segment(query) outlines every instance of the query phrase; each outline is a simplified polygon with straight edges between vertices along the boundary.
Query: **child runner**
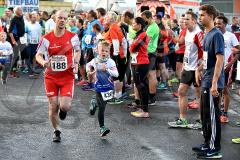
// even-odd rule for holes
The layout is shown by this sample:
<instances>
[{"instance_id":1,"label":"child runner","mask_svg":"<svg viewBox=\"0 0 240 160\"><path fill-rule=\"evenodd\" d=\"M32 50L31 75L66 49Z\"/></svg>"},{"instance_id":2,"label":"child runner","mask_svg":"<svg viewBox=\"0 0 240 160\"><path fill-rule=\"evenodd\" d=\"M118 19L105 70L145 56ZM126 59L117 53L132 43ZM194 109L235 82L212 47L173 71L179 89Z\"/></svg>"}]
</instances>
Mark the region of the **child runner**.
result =
<instances>
[{"instance_id":1,"label":"child runner","mask_svg":"<svg viewBox=\"0 0 240 160\"><path fill-rule=\"evenodd\" d=\"M94 115L97 107L99 108L98 114L98 118L100 129L100 136L102 137L107 135L110 131L109 129L104 126L104 114L106 105L108 100L112 99L114 94L114 84L112 78L113 77L118 77L118 70L117 70L115 62L111 59L109 55L110 53L110 45L108 42L104 41L100 41L97 48L98 52L99 55L88 63L86 67L87 74L89 79L94 79L95 83L94 88L95 86L96 96L96 100L94 99L91 100L90 113L92 115Z\"/></svg>"}]
</instances>

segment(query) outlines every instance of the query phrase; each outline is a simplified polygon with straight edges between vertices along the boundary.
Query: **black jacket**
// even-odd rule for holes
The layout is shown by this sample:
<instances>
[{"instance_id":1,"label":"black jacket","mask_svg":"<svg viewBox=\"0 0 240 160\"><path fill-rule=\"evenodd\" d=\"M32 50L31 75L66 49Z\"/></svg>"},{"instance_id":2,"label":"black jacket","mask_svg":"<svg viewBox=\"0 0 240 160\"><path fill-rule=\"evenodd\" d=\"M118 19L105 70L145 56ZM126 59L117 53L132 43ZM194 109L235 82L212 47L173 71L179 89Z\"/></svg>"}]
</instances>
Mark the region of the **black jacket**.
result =
<instances>
[{"instance_id":1,"label":"black jacket","mask_svg":"<svg viewBox=\"0 0 240 160\"><path fill-rule=\"evenodd\" d=\"M19 17L17 16L13 16L15 17L11 20L9 29L9 33L13 33L15 40L18 41L20 37L24 36L25 30L25 26L23 16Z\"/></svg>"}]
</instances>

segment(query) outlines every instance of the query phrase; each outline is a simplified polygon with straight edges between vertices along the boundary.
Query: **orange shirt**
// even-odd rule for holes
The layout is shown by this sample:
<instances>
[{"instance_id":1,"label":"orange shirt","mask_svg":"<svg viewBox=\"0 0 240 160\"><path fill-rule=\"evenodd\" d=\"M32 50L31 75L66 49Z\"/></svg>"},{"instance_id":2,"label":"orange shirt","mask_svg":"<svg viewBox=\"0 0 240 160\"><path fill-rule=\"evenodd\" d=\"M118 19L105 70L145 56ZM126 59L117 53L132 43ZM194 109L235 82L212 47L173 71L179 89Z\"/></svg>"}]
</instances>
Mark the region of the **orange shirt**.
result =
<instances>
[{"instance_id":1,"label":"orange shirt","mask_svg":"<svg viewBox=\"0 0 240 160\"><path fill-rule=\"evenodd\" d=\"M108 32L105 33L104 38L107 41L111 44L112 44L112 40L116 39L119 40L119 54L121 58L124 58L124 54L123 50L122 41L124 37L124 36L121 29L119 25L115 23L114 23L110 26L110 30L109 28Z\"/></svg>"}]
</instances>

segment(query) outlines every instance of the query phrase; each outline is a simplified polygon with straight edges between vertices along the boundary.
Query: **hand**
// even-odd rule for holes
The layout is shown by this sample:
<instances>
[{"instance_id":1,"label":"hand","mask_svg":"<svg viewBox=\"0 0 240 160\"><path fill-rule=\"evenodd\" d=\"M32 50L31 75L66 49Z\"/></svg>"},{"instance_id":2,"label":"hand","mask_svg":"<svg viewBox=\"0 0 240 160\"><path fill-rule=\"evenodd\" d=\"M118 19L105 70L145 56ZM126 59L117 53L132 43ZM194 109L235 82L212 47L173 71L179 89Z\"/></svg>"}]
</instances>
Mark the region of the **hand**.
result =
<instances>
[{"instance_id":1,"label":"hand","mask_svg":"<svg viewBox=\"0 0 240 160\"><path fill-rule=\"evenodd\" d=\"M46 60L48 61L43 61L42 66L48 68L50 68L51 67L50 60Z\"/></svg>"},{"instance_id":2,"label":"hand","mask_svg":"<svg viewBox=\"0 0 240 160\"><path fill-rule=\"evenodd\" d=\"M239 50L240 49L235 48L231 48L232 53L234 54L238 54Z\"/></svg>"},{"instance_id":3,"label":"hand","mask_svg":"<svg viewBox=\"0 0 240 160\"><path fill-rule=\"evenodd\" d=\"M106 69L106 64L102 64L102 71L104 71L105 72L107 68Z\"/></svg>"},{"instance_id":4,"label":"hand","mask_svg":"<svg viewBox=\"0 0 240 160\"><path fill-rule=\"evenodd\" d=\"M195 77L197 85L200 86L201 76L201 72L197 69L195 72Z\"/></svg>"},{"instance_id":5,"label":"hand","mask_svg":"<svg viewBox=\"0 0 240 160\"><path fill-rule=\"evenodd\" d=\"M78 73L78 64L74 64L73 69L73 73L76 74Z\"/></svg>"},{"instance_id":6,"label":"hand","mask_svg":"<svg viewBox=\"0 0 240 160\"><path fill-rule=\"evenodd\" d=\"M213 97L218 97L219 95L219 93L217 89L217 82L212 82L212 86L210 91Z\"/></svg>"},{"instance_id":7,"label":"hand","mask_svg":"<svg viewBox=\"0 0 240 160\"><path fill-rule=\"evenodd\" d=\"M12 42L14 46L18 46L18 43L15 41Z\"/></svg>"}]
</instances>

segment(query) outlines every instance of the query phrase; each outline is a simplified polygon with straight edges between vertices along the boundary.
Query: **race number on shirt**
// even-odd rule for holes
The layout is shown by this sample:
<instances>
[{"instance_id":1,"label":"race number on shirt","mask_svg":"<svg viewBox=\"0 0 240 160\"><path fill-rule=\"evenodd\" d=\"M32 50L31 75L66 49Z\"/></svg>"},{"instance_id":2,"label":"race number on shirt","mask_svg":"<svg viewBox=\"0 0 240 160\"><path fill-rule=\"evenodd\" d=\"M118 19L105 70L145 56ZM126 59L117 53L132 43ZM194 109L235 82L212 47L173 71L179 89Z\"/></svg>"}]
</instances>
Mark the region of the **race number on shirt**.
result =
<instances>
[{"instance_id":1,"label":"race number on shirt","mask_svg":"<svg viewBox=\"0 0 240 160\"><path fill-rule=\"evenodd\" d=\"M137 64L137 59L138 53L132 53L131 56L131 63Z\"/></svg>"},{"instance_id":2,"label":"race number on shirt","mask_svg":"<svg viewBox=\"0 0 240 160\"><path fill-rule=\"evenodd\" d=\"M55 72L64 71L67 69L67 57L64 55L54 55L56 56L52 56L51 59L51 67L52 71L57 71Z\"/></svg>"},{"instance_id":3,"label":"race number on shirt","mask_svg":"<svg viewBox=\"0 0 240 160\"><path fill-rule=\"evenodd\" d=\"M38 38L36 37L31 37L30 40L30 44L38 44Z\"/></svg>"},{"instance_id":4,"label":"race number on shirt","mask_svg":"<svg viewBox=\"0 0 240 160\"><path fill-rule=\"evenodd\" d=\"M85 39L85 43L88 44L90 44L92 39L92 36L90 35L86 35Z\"/></svg>"},{"instance_id":5,"label":"race number on shirt","mask_svg":"<svg viewBox=\"0 0 240 160\"><path fill-rule=\"evenodd\" d=\"M115 91L111 90L106 92L101 92L102 97L104 101L105 101L109 100L113 98L114 92Z\"/></svg>"},{"instance_id":6,"label":"race number on shirt","mask_svg":"<svg viewBox=\"0 0 240 160\"><path fill-rule=\"evenodd\" d=\"M203 53L203 69L207 69L207 65L208 57L208 53L209 52L205 51Z\"/></svg>"}]
</instances>

